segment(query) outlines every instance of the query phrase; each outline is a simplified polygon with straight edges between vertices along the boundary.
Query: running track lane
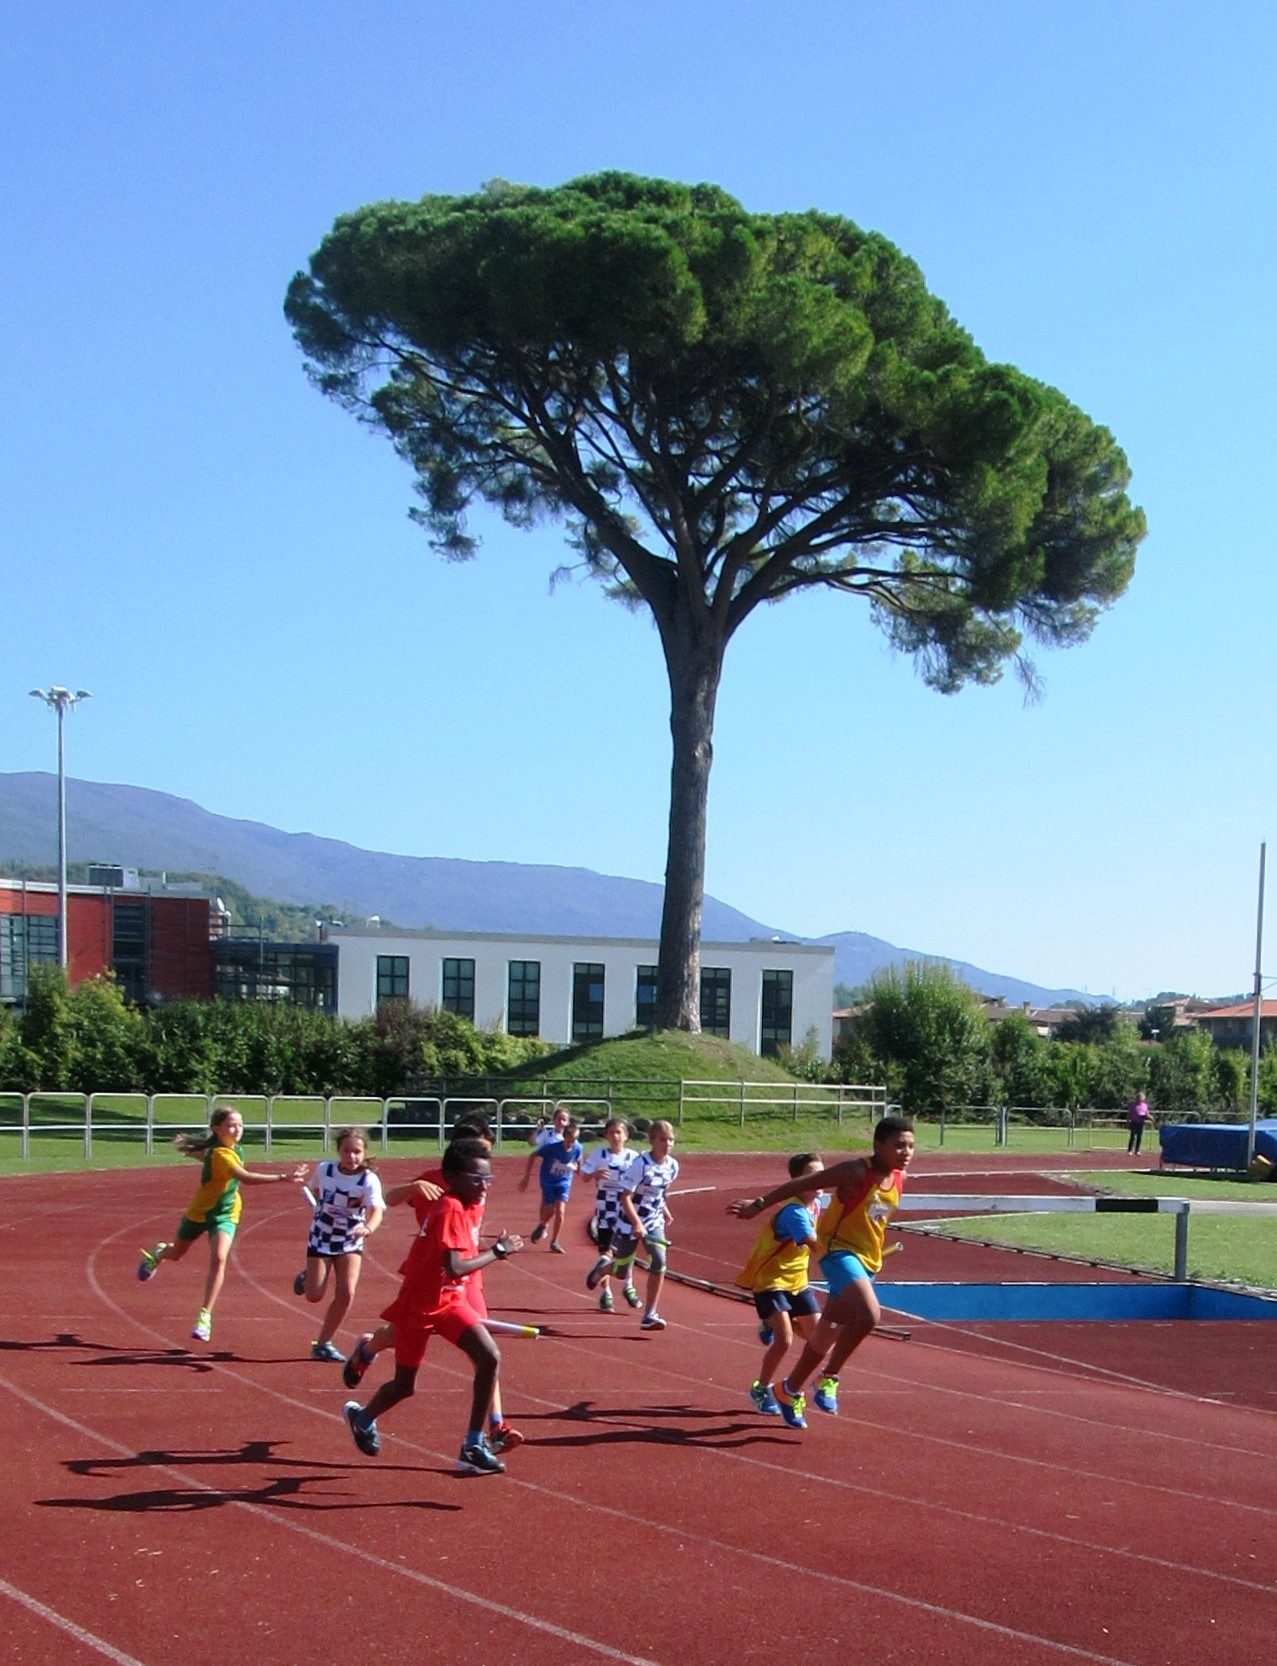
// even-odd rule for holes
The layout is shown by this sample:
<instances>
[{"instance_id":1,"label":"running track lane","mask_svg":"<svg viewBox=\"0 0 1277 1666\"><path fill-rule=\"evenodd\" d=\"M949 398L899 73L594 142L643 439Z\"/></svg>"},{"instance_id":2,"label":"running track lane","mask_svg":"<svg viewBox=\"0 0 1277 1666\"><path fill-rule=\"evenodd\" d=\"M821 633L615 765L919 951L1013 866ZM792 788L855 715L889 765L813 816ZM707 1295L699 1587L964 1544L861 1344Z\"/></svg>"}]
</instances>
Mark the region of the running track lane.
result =
<instances>
[{"instance_id":1,"label":"running track lane","mask_svg":"<svg viewBox=\"0 0 1277 1666\"><path fill-rule=\"evenodd\" d=\"M439 1349L423 1373L423 1394L387 1419L382 1459L360 1459L336 1414L344 1397L335 1370L302 1359L313 1319L288 1291L304 1235L304 1210L260 1206L252 1193L212 1345L190 1355L185 1341L201 1275L192 1261L141 1287L133 1277L137 1243L163 1232L184 1193L173 1169L130 1177L127 1209L118 1175L8 1184L0 1390L10 1455L0 1659L134 1659L147 1666L221 1658L226 1624L206 1607L208 1583L236 1614L234 1647L267 1666L289 1666L344 1635L376 1629L378 1659L419 1663L424 1651L494 1666L616 1660L692 1666L776 1658L780 1620L785 1652L857 1647L883 1658L970 1665L1078 1660L1194 1664L1268 1657L1277 1476L1271 1413L1203 1403L1145 1380L1135 1334L1122 1373L1032 1353L985 1359L941 1326L920 1327L909 1345L873 1338L846 1379L842 1415L797 1434L752 1413L743 1392L758 1359L749 1310L685 1288L667 1291L668 1332L644 1337L629 1314L599 1315L579 1283L591 1255L584 1243L562 1259L531 1251L488 1277L493 1303L565 1334L503 1349L507 1402L529 1439L503 1479L460 1479L453 1464L469 1381L454 1350ZM367 1268L356 1311L365 1323L393 1292L397 1239ZM1242 1326L1168 1327L1220 1350Z\"/></svg>"}]
</instances>

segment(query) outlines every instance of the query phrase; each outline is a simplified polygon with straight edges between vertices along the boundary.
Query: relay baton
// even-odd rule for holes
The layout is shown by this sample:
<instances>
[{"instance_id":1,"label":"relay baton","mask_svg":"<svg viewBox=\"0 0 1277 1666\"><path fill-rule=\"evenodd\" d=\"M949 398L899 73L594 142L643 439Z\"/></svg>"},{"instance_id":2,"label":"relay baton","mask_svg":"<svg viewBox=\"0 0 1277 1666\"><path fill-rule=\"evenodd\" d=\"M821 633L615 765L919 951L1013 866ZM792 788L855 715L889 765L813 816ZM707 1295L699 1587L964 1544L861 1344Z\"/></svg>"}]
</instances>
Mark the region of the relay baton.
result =
<instances>
[{"instance_id":1,"label":"relay baton","mask_svg":"<svg viewBox=\"0 0 1277 1666\"><path fill-rule=\"evenodd\" d=\"M482 1321L490 1332L528 1339L537 1339L541 1333L539 1327L500 1320L489 1316Z\"/></svg>"}]
</instances>

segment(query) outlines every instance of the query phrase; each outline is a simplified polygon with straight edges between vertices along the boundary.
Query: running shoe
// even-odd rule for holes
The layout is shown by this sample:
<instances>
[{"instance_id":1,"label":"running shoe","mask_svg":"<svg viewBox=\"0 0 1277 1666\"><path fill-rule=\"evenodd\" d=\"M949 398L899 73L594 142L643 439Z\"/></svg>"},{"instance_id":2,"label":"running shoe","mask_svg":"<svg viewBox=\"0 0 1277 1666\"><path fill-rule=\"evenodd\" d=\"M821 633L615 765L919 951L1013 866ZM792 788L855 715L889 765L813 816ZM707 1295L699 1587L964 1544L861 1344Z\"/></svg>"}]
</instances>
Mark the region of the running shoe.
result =
<instances>
[{"instance_id":1,"label":"running shoe","mask_svg":"<svg viewBox=\"0 0 1277 1666\"><path fill-rule=\"evenodd\" d=\"M356 1446L361 1453L370 1457L378 1456L380 1449L380 1438L374 1421L364 1420L363 1408L353 1399L343 1405L343 1413Z\"/></svg>"},{"instance_id":2,"label":"running shoe","mask_svg":"<svg viewBox=\"0 0 1277 1666\"><path fill-rule=\"evenodd\" d=\"M781 1415L780 1407L770 1386L765 1386L757 1379L752 1385L749 1392L756 1411L765 1415Z\"/></svg>"},{"instance_id":3,"label":"running shoe","mask_svg":"<svg viewBox=\"0 0 1277 1666\"><path fill-rule=\"evenodd\" d=\"M330 1341L314 1341L311 1345L311 1359L317 1361L340 1363L344 1365L346 1359Z\"/></svg>"},{"instance_id":4,"label":"running shoe","mask_svg":"<svg viewBox=\"0 0 1277 1666\"><path fill-rule=\"evenodd\" d=\"M550 1244L549 1248L551 1253L562 1255L566 1253L565 1249L561 1243L555 1241Z\"/></svg>"},{"instance_id":5,"label":"running shoe","mask_svg":"<svg viewBox=\"0 0 1277 1666\"><path fill-rule=\"evenodd\" d=\"M643 1314L640 1324L640 1329L651 1331L662 1330L666 1328L666 1321L656 1311Z\"/></svg>"},{"instance_id":6,"label":"running shoe","mask_svg":"<svg viewBox=\"0 0 1277 1666\"><path fill-rule=\"evenodd\" d=\"M504 1473L505 1466L483 1440L468 1442L460 1450L460 1463L463 1468L479 1475Z\"/></svg>"},{"instance_id":7,"label":"running shoe","mask_svg":"<svg viewBox=\"0 0 1277 1666\"><path fill-rule=\"evenodd\" d=\"M498 1454L508 1453L524 1443L524 1435L504 1421L489 1431L486 1442L488 1449L492 1452Z\"/></svg>"},{"instance_id":8,"label":"running shoe","mask_svg":"<svg viewBox=\"0 0 1277 1666\"><path fill-rule=\"evenodd\" d=\"M761 1344L765 1347L770 1347L774 1339L774 1334L771 1328L765 1324L758 1327L758 1337Z\"/></svg>"},{"instance_id":9,"label":"running shoe","mask_svg":"<svg viewBox=\"0 0 1277 1666\"><path fill-rule=\"evenodd\" d=\"M805 1418L805 1396L800 1392L791 1394L787 1388L786 1383L783 1381L775 1390L775 1396L780 1414L788 1426L795 1429L805 1429L807 1426Z\"/></svg>"},{"instance_id":10,"label":"running shoe","mask_svg":"<svg viewBox=\"0 0 1277 1666\"><path fill-rule=\"evenodd\" d=\"M540 1221L532 1230L529 1236L531 1244L539 1243L544 1236L546 1231L546 1224Z\"/></svg>"},{"instance_id":11,"label":"running shoe","mask_svg":"<svg viewBox=\"0 0 1277 1666\"><path fill-rule=\"evenodd\" d=\"M295 1295L300 1297L304 1295L306 1282L306 1273L304 1269L294 1277L292 1288Z\"/></svg>"},{"instance_id":12,"label":"running shoe","mask_svg":"<svg viewBox=\"0 0 1277 1666\"><path fill-rule=\"evenodd\" d=\"M371 1333L366 1333L360 1337L355 1347L345 1361L342 1374L343 1385L350 1389L357 1388L371 1361L366 1346L372 1339Z\"/></svg>"},{"instance_id":13,"label":"running shoe","mask_svg":"<svg viewBox=\"0 0 1277 1666\"><path fill-rule=\"evenodd\" d=\"M638 1309L641 1305L641 1298L635 1286L630 1283L623 1286L622 1293L625 1300L632 1309Z\"/></svg>"},{"instance_id":14,"label":"running shoe","mask_svg":"<svg viewBox=\"0 0 1277 1666\"><path fill-rule=\"evenodd\" d=\"M837 1404L838 1376L827 1374L819 1379L813 1397L814 1403L817 1408L830 1415L837 1415Z\"/></svg>"},{"instance_id":15,"label":"running shoe","mask_svg":"<svg viewBox=\"0 0 1277 1666\"><path fill-rule=\"evenodd\" d=\"M205 1342L210 1340L212 1324L211 1315L208 1310L201 1308L191 1334L193 1338Z\"/></svg>"},{"instance_id":16,"label":"running shoe","mask_svg":"<svg viewBox=\"0 0 1277 1666\"><path fill-rule=\"evenodd\" d=\"M609 1272L614 1261L610 1254L603 1254L595 1263L587 1273L585 1280L588 1289L594 1290Z\"/></svg>"},{"instance_id":17,"label":"running shoe","mask_svg":"<svg viewBox=\"0 0 1277 1666\"><path fill-rule=\"evenodd\" d=\"M137 1271L137 1277L142 1283L152 1278L157 1270L159 1256L161 1251L168 1247L165 1243L161 1242L152 1249L144 1248L141 1252L141 1258Z\"/></svg>"}]
</instances>

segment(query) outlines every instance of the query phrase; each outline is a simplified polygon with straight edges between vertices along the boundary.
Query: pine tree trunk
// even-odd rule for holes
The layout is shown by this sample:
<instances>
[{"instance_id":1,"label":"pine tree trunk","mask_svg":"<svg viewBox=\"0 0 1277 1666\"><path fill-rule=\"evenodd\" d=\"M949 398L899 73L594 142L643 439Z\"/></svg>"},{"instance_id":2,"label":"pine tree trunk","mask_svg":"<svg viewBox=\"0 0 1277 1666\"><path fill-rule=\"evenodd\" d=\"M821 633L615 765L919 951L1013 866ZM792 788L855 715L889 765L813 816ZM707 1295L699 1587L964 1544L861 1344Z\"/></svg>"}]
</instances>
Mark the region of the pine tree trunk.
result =
<instances>
[{"instance_id":1,"label":"pine tree trunk","mask_svg":"<svg viewBox=\"0 0 1277 1666\"><path fill-rule=\"evenodd\" d=\"M672 759L668 847L658 964L655 1020L656 1028L700 1031L700 941L703 910L708 794L713 753L712 734L724 646L720 641L674 642L664 635L671 692Z\"/></svg>"}]
</instances>

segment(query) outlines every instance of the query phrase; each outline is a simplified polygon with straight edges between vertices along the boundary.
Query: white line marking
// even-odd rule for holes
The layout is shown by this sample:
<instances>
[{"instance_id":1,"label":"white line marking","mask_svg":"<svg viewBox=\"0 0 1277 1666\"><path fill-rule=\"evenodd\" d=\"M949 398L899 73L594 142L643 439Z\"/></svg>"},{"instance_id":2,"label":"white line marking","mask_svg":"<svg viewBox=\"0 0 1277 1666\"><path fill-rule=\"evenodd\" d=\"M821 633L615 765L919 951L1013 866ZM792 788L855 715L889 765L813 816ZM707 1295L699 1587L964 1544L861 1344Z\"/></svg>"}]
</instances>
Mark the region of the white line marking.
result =
<instances>
[{"instance_id":1,"label":"white line marking","mask_svg":"<svg viewBox=\"0 0 1277 1666\"><path fill-rule=\"evenodd\" d=\"M33 1597L0 1578L0 1592L22 1607L120 1666L143 1666L135 1657L124 1653Z\"/></svg>"}]
</instances>

